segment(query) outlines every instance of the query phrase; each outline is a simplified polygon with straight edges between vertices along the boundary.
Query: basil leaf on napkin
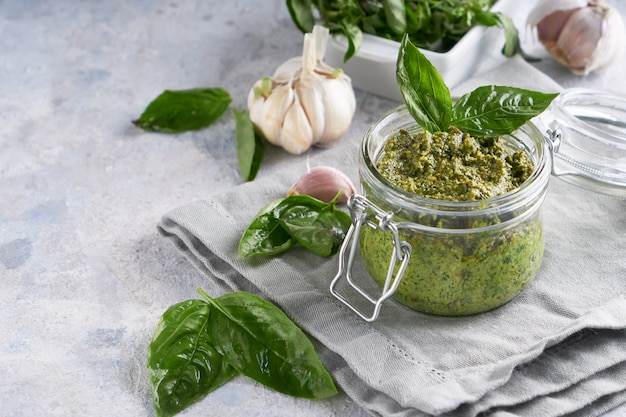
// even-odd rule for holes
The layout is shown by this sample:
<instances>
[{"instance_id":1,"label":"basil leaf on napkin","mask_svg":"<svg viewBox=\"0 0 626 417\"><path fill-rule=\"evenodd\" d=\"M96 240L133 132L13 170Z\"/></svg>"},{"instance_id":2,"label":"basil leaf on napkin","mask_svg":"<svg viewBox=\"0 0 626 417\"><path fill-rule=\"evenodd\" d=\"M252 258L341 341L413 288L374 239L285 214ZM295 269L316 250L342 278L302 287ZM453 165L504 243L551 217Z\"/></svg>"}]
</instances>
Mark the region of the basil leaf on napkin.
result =
<instances>
[{"instance_id":1,"label":"basil leaf on napkin","mask_svg":"<svg viewBox=\"0 0 626 417\"><path fill-rule=\"evenodd\" d=\"M298 243L313 252L321 256L331 256L337 253L351 223L351 219L348 214L336 209L336 203L341 194L338 194L331 202L327 203L307 195L293 195L275 201L264 207L246 229L243 234L238 247L238 252L241 257L258 256L273 256L286 251Z\"/></svg>"},{"instance_id":2,"label":"basil leaf on napkin","mask_svg":"<svg viewBox=\"0 0 626 417\"><path fill-rule=\"evenodd\" d=\"M245 181L252 181L256 176L261 165L264 151L264 146L262 140L255 133L253 124L249 116L248 111L240 109L233 109L231 110L235 120L236 142L236 147L240 172Z\"/></svg>"},{"instance_id":3,"label":"basil leaf on napkin","mask_svg":"<svg viewBox=\"0 0 626 417\"><path fill-rule=\"evenodd\" d=\"M214 299L202 292L201 293L212 306L210 331L217 350L241 373L275 390L292 396L315 399L327 398L336 394L337 390L330 375L323 365L306 335L279 309L269 302L249 293L243 292L230 293Z\"/></svg>"},{"instance_id":4,"label":"basil leaf on napkin","mask_svg":"<svg viewBox=\"0 0 626 417\"><path fill-rule=\"evenodd\" d=\"M207 330L210 313L210 305L201 300L189 300L172 306L162 316L148 349L148 366L152 389L154 406L159 417L169 417L181 411L207 394L225 383L237 373L213 346L210 334Z\"/></svg>"},{"instance_id":5,"label":"basil leaf on napkin","mask_svg":"<svg viewBox=\"0 0 626 417\"><path fill-rule=\"evenodd\" d=\"M203 128L209 125L225 112L231 102L231 98L227 91L221 88L196 88L185 90L166 90L150 103L138 119L133 122L136 126L145 130L169 133L179 133Z\"/></svg>"},{"instance_id":6,"label":"basil leaf on napkin","mask_svg":"<svg viewBox=\"0 0 626 417\"><path fill-rule=\"evenodd\" d=\"M275 214L283 227L296 241L306 248L321 256L330 256L335 254L339 249L351 224L351 217L346 213L335 209L338 196L330 203L326 203L306 195L293 195L276 207Z\"/></svg>"},{"instance_id":7,"label":"basil leaf on napkin","mask_svg":"<svg viewBox=\"0 0 626 417\"><path fill-rule=\"evenodd\" d=\"M295 245L296 241L292 237L282 226L273 211L275 207L282 203L284 199L279 199L274 201L262 208L250 225L246 229L243 234L238 247L238 252L241 257L258 256L271 256L279 254L286 251Z\"/></svg>"},{"instance_id":8,"label":"basil leaf on napkin","mask_svg":"<svg viewBox=\"0 0 626 417\"><path fill-rule=\"evenodd\" d=\"M454 126L464 132L476 137L492 137L510 134L529 120L543 112L558 95L505 86L482 86L464 95L453 105L450 92L440 74L416 46L405 35L402 41L397 63L397 82L408 111L422 129L431 132L445 132L450 126Z\"/></svg>"}]
</instances>

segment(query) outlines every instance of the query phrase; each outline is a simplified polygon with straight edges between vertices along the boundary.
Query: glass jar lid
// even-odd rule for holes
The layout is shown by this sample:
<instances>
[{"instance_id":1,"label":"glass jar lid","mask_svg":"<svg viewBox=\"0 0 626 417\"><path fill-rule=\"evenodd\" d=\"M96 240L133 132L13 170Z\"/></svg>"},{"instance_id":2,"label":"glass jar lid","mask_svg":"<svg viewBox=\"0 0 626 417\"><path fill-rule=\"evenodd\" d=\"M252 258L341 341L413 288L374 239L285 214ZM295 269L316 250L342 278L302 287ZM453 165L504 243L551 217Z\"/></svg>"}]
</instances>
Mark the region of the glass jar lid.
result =
<instances>
[{"instance_id":1,"label":"glass jar lid","mask_svg":"<svg viewBox=\"0 0 626 417\"><path fill-rule=\"evenodd\" d=\"M626 198L626 97L614 95L600 91L585 89L567 89L556 98L548 110L537 118L537 123L542 130L548 134L548 140L553 156L553 174L564 180L589 190L619 197Z\"/></svg>"}]
</instances>

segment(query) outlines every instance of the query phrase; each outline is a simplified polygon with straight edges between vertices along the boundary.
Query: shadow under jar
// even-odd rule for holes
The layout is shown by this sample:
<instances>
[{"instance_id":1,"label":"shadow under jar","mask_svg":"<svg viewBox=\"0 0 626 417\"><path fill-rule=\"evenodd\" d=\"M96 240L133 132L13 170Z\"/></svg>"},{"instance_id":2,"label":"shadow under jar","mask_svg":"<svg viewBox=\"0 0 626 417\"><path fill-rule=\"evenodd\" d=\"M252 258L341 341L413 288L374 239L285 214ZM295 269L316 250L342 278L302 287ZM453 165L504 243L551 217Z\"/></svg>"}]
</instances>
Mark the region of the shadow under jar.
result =
<instances>
[{"instance_id":1,"label":"shadow under jar","mask_svg":"<svg viewBox=\"0 0 626 417\"><path fill-rule=\"evenodd\" d=\"M390 297L415 310L436 315L453 316L470 315L491 310L508 302L523 290L534 277L542 261L544 246L541 208L551 173L551 159L540 131L529 122L512 134L503 137L503 147L512 152L522 150L534 165L531 175L518 187L501 195L481 200L449 201L423 197L406 191L393 184L379 172L376 166L385 142L402 130L413 134L421 130L405 107L401 106L384 115L367 132L359 154L359 172L363 195L355 195L349 202L353 224L340 254L340 269L331 286L331 292L368 322L376 319L382 303ZM356 284L350 273L358 246L366 269L382 290L380 298L373 297ZM367 314L336 291L337 282L344 276L354 289L374 305L373 313Z\"/></svg>"}]
</instances>

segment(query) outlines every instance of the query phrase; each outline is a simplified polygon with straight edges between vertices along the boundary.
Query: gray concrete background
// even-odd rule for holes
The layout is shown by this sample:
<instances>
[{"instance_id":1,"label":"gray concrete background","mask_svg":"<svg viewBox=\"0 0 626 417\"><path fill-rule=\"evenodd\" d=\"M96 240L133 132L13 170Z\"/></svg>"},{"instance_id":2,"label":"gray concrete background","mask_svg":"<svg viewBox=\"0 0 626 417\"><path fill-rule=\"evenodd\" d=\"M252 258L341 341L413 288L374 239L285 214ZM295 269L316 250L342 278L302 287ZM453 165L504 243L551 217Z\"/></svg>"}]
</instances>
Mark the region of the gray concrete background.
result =
<instances>
[{"instance_id":1,"label":"gray concrete background","mask_svg":"<svg viewBox=\"0 0 626 417\"><path fill-rule=\"evenodd\" d=\"M301 53L302 37L290 21L283 0L245 1L216 1L134 0L101 2L84 0L0 0L0 339L0 416L154 416L145 366L146 349L160 315L169 305L196 296L198 285L211 293L211 282L200 274L166 241L157 235L156 225L163 214L185 203L212 195L241 183L235 152L233 119L228 113L206 130L173 136L144 133L130 124L162 90L220 85L231 93L234 107L244 108L248 90L259 77L271 74L278 64ZM368 414L342 395L320 403L283 396L239 377L187 411L186 416L364 416ZM626 93L622 63L602 73L579 79L547 59L536 65L566 87L582 85ZM358 110L345 140L359 140L371 122L396 103L357 90ZM281 160L292 156L269 146L260 176L279 170ZM625 407L606 416L626 415ZM614 2L625 12L623 2ZM306 164L306 156L296 157Z\"/></svg>"}]
</instances>

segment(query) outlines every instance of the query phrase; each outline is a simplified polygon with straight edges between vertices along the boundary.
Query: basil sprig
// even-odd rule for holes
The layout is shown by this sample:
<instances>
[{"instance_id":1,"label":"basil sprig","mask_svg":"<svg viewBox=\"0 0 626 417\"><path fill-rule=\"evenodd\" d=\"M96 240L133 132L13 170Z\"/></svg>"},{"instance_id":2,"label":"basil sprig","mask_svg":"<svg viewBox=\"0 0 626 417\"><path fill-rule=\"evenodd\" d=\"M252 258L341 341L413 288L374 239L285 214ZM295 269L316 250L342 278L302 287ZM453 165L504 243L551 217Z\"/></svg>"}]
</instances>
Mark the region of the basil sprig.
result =
<instances>
[{"instance_id":1,"label":"basil sprig","mask_svg":"<svg viewBox=\"0 0 626 417\"><path fill-rule=\"evenodd\" d=\"M408 111L423 129L430 132L446 131L451 125L475 137L492 137L510 134L532 118L543 112L558 95L558 93L550 94L518 88L492 85L480 87L462 96L457 102L453 104L450 92L439 72L405 34L402 41L397 63L397 82Z\"/></svg>"},{"instance_id":2,"label":"basil sprig","mask_svg":"<svg viewBox=\"0 0 626 417\"><path fill-rule=\"evenodd\" d=\"M294 245L299 244L320 256L332 256L338 251L351 223L351 217L346 213L336 209L336 203L341 195L340 192L331 202L327 203L306 195L293 195L273 201L262 209L244 232L239 244L238 251L241 257L258 256L270 256L279 254L291 249Z\"/></svg>"},{"instance_id":3,"label":"basil sprig","mask_svg":"<svg viewBox=\"0 0 626 417\"><path fill-rule=\"evenodd\" d=\"M494 0L443 0L439 1L409 0L286 0L287 8L295 26L304 33L310 32L317 20L330 29L331 33L344 35L348 42L348 47L343 60L348 61L360 48L364 32L383 38L400 41L405 33L409 35L412 42L423 48L440 52L446 52L473 27L477 25L500 28L504 31L505 42L501 53L509 57L519 52L524 55L520 47L518 32L510 18L502 13L490 11Z\"/></svg>"},{"instance_id":4,"label":"basil sprig","mask_svg":"<svg viewBox=\"0 0 626 417\"><path fill-rule=\"evenodd\" d=\"M172 306L163 314L148 348L148 366L155 410L158 417L170 417L198 401L239 373L282 393L302 398L321 399L335 395L337 391L332 378L321 362L307 336L279 308L255 295L243 291L212 298L199 288L198 290L205 300L188 300Z\"/></svg>"}]
</instances>

